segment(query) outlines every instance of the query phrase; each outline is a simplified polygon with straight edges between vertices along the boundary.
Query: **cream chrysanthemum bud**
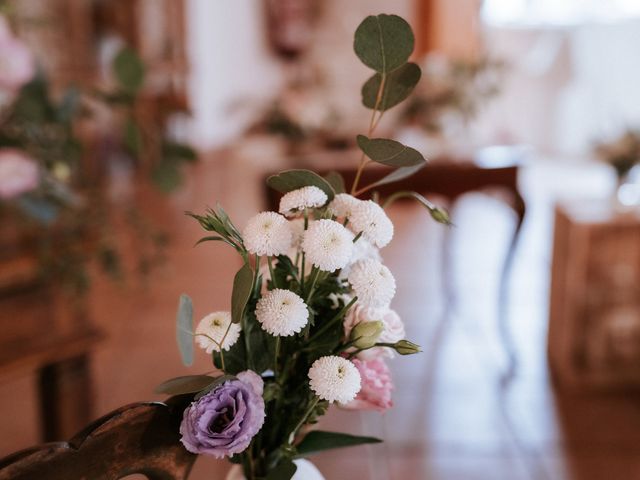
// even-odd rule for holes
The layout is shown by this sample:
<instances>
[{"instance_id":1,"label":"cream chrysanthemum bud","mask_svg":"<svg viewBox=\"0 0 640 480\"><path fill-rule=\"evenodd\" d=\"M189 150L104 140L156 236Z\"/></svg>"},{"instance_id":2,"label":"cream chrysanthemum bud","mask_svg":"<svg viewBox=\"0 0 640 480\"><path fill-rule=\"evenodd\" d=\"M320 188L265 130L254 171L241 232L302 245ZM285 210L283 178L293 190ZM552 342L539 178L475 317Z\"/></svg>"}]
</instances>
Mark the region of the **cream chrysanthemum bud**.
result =
<instances>
[{"instance_id":1,"label":"cream chrysanthemum bud","mask_svg":"<svg viewBox=\"0 0 640 480\"><path fill-rule=\"evenodd\" d=\"M394 231L393 225L383 209L376 203L370 200L358 202L353 208L352 214L349 218L350 222L350 227L356 234L363 233L361 234L379 249L387 245L393 237Z\"/></svg>"},{"instance_id":2,"label":"cream chrysanthemum bud","mask_svg":"<svg viewBox=\"0 0 640 480\"><path fill-rule=\"evenodd\" d=\"M307 230L304 235L302 247L308 261L318 268L323 271L332 272L346 266L349 262L352 256L353 248L353 234L340 224L332 220L322 219L312 223Z\"/></svg>"},{"instance_id":3,"label":"cream chrysanthemum bud","mask_svg":"<svg viewBox=\"0 0 640 480\"><path fill-rule=\"evenodd\" d=\"M265 255L274 256L286 254L291 246L292 242L292 231L288 220L281 215L275 212L262 212L251 218L247 224L243 232L244 245L249 252L260 256Z\"/></svg>"},{"instance_id":4,"label":"cream chrysanthemum bud","mask_svg":"<svg viewBox=\"0 0 640 480\"><path fill-rule=\"evenodd\" d=\"M325 192L319 188L314 186L308 186L294 190L287 193L281 198L279 206L279 212L288 216L292 216L307 208L315 208L323 206L327 202L328 198Z\"/></svg>"},{"instance_id":5,"label":"cream chrysanthemum bud","mask_svg":"<svg viewBox=\"0 0 640 480\"><path fill-rule=\"evenodd\" d=\"M329 204L328 209L329 213L334 216L340 218L345 218L349 219L351 216L355 207L362 201L348 194L342 193L335 196L333 201Z\"/></svg>"},{"instance_id":6,"label":"cream chrysanthemum bud","mask_svg":"<svg viewBox=\"0 0 640 480\"><path fill-rule=\"evenodd\" d=\"M360 374L354 364L350 361L344 358L336 356L325 356L316 360L312 365L309 371L308 376L310 380L310 388L317 396L324 400L331 402L347 403L353 400L361 389L361 379Z\"/></svg>"},{"instance_id":7,"label":"cream chrysanthemum bud","mask_svg":"<svg viewBox=\"0 0 640 480\"><path fill-rule=\"evenodd\" d=\"M348 282L350 283L359 303L364 306L376 308L388 307L395 294L396 286L395 280L389 269L380 262L373 259L365 259L357 262L351 267L348 277Z\"/></svg>"},{"instance_id":8,"label":"cream chrysanthemum bud","mask_svg":"<svg viewBox=\"0 0 640 480\"><path fill-rule=\"evenodd\" d=\"M282 289L275 289L268 292L258 301L255 312L257 320L265 331L275 336L290 336L300 332L306 325L308 321L309 313L306 305L300 296L291 291Z\"/></svg>"},{"instance_id":9,"label":"cream chrysanthemum bud","mask_svg":"<svg viewBox=\"0 0 640 480\"><path fill-rule=\"evenodd\" d=\"M221 345L223 350L229 350L237 341L239 337L241 329L241 325L232 323L232 318L230 312L214 312L204 317L199 323L195 332L195 339L197 344L209 354L214 351L219 352Z\"/></svg>"}]
</instances>

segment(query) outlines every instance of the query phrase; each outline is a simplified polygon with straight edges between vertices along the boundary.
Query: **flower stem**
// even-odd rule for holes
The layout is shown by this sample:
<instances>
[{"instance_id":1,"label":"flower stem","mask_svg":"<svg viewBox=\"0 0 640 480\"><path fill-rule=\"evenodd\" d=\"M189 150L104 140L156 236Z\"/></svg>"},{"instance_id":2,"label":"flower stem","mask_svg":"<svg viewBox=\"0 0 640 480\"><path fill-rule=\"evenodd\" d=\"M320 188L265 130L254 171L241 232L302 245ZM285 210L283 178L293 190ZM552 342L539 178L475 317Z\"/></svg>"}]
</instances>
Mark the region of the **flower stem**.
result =
<instances>
[{"instance_id":1,"label":"flower stem","mask_svg":"<svg viewBox=\"0 0 640 480\"><path fill-rule=\"evenodd\" d=\"M267 261L269 269L270 275L271 280L274 287L278 289L276 278L274 274L274 270L272 260L272 256L267 256Z\"/></svg>"},{"instance_id":2,"label":"flower stem","mask_svg":"<svg viewBox=\"0 0 640 480\"><path fill-rule=\"evenodd\" d=\"M293 430L289 436L288 442L289 446L293 445L294 439L295 441L295 436L300 428L302 427L318 403L320 399L318 396L316 396L309 408Z\"/></svg>"},{"instance_id":3,"label":"flower stem","mask_svg":"<svg viewBox=\"0 0 640 480\"><path fill-rule=\"evenodd\" d=\"M280 349L281 341L281 337L277 335L276 339L275 348L274 369L274 377L278 378L277 377L278 373L278 361Z\"/></svg>"},{"instance_id":4,"label":"flower stem","mask_svg":"<svg viewBox=\"0 0 640 480\"><path fill-rule=\"evenodd\" d=\"M308 305L311 298L314 292L318 278L320 273L320 269L315 266L313 266L312 270L309 276L310 280L309 291L306 297L305 303Z\"/></svg>"},{"instance_id":5,"label":"flower stem","mask_svg":"<svg viewBox=\"0 0 640 480\"><path fill-rule=\"evenodd\" d=\"M357 301L358 297L356 296L346 305L331 319L327 322L317 331L314 334L308 341L308 344L324 333L337 321L344 317L348 311L353 305Z\"/></svg>"}]
</instances>

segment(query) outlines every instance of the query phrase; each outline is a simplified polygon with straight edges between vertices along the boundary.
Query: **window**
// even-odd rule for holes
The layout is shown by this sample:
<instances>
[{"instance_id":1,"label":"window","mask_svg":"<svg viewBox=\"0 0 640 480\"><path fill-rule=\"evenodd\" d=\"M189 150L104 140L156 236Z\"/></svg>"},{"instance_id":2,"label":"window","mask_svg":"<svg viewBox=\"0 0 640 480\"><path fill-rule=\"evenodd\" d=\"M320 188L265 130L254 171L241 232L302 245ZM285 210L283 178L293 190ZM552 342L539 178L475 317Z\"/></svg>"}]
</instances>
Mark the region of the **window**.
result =
<instances>
[{"instance_id":1,"label":"window","mask_svg":"<svg viewBox=\"0 0 640 480\"><path fill-rule=\"evenodd\" d=\"M636 17L640 17L640 1L636 0L484 0L482 8L482 15L485 22L492 24L538 24L561 25L591 22L613 21Z\"/></svg>"}]
</instances>

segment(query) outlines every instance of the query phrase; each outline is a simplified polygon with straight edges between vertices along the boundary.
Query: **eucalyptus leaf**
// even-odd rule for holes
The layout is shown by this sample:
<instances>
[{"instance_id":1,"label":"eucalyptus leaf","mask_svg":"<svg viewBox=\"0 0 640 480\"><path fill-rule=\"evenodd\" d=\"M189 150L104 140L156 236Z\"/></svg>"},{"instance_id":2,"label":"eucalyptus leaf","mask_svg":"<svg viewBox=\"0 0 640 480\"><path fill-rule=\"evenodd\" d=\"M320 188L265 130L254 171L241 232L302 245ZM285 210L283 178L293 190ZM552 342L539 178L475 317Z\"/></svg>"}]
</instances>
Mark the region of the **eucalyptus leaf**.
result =
<instances>
[{"instance_id":1,"label":"eucalyptus leaf","mask_svg":"<svg viewBox=\"0 0 640 480\"><path fill-rule=\"evenodd\" d=\"M327 450L367 444L382 443L380 439L373 437L357 436L343 433L322 431L312 431L306 435L300 444L296 447L299 457L307 456Z\"/></svg>"},{"instance_id":2,"label":"eucalyptus leaf","mask_svg":"<svg viewBox=\"0 0 640 480\"><path fill-rule=\"evenodd\" d=\"M236 274L234 278L232 296L232 319L233 323L240 323L243 317L244 311L251 294L253 285L253 271L249 264L245 263L241 269Z\"/></svg>"},{"instance_id":3,"label":"eucalyptus leaf","mask_svg":"<svg viewBox=\"0 0 640 480\"><path fill-rule=\"evenodd\" d=\"M331 171L325 175L324 178L332 187L336 194L346 193L345 181L342 175L338 172L334 171Z\"/></svg>"},{"instance_id":4,"label":"eucalyptus leaf","mask_svg":"<svg viewBox=\"0 0 640 480\"><path fill-rule=\"evenodd\" d=\"M354 44L354 50L356 54L364 64L380 73L388 74L406 63L414 48L414 36L410 26L405 20L396 15L381 14L376 16L368 16L358 27L355 33Z\"/></svg>"},{"instance_id":5,"label":"eucalyptus leaf","mask_svg":"<svg viewBox=\"0 0 640 480\"><path fill-rule=\"evenodd\" d=\"M232 380L236 378L234 375L223 375L213 379L215 380L205 387L206 388L201 389L197 395L195 395L194 400L198 400L208 393L215 389L218 386L229 380Z\"/></svg>"},{"instance_id":6,"label":"eucalyptus leaf","mask_svg":"<svg viewBox=\"0 0 640 480\"><path fill-rule=\"evenodd\" d=\"M370 185L369 188L373 188L392 183L405 179L413 175L423 168L424 164L408 167L401 167L393 171L384 177Z\"/></svg>"},{"instance_id":7,"label":"eucalyptus leaf","mask_svg":"<svg viewBox=\"0 0 640 480\"><path fill-rule=\"evenodd\" d=\"M177 313L176 328L176 334L177 342L183 363L188 366L192 365L193 361L194 348L193 343L193 307L191 298L185 294L181 294Z\"/></svg>"},{"instance_id":8,"label":"eucalyptus leaf","mask_svg":"<svg viewBox=\"0 0 640 480\"><path fill-rule=\"evenodd\" d=\"M124 145L129 151L132 155L137 156L140 154L142 147L142 135L140 129L135 121L132 117L128 117L125 122L124 127Z\"/></svg>"},{"instance_id":9,"label":"eucalyptus leaf","mask_svg":"<svg viewBox=\"0 0 640 480\"><path fill-rule=\"evenodd\" d=\"M408 167L421 165L427 162L421 153L414 149L394 140L380 138L370 139L363 135L357 135L357 142L362 151L373 161L389 166L402 167Z\"/></svg>"},{"instance_id":10,"label":"eucalyptus leaf","mask_svg":"<svg viewBox=\"0 0 640 480\"><path fill-rule=\"evenodd\" d=\"M268 473L266 480L288 480L292 479L295 474L297 470L297 466L293 463L292 459L284 458L278 464L275 468Z\"/></svg>"},{"instance_id":11,"label":"eucalyptus leaf","mask_svg":"<svg viewBox=\"0 0 640 480\"><path fill-rule=\"evenodd\" d=\"M382 80L382 75L379 73L374 74L363 86L361 92L363 105L370 109L376 109L379 111L385 111L399 104L409 96L421 78L421 71L419 66L414 63L408 63L386 76L384 87L380 101L376 107L378 93Z\"/></svg>"},{"instance_id":12,"label":"eucalyptus leaf","mask_svg":"<svg viewBox=\"0 0 640 480\"><path fill-rule=\"evenodd\" d=\"M162 383L155 388L155 393L174 395L186 394L199 392L207 387L216 381L216 379L212 377L204 375L190 375L186 376L181 376L173 378Z\"/></svg>"},{"instance_id":13,"label":"eucalyptus leaf","mask_svg":"<svg viewBox=\"0 0 640 480\"><path fill-rule=\"evenodd\" d=\"M142 61L138 55L133 49L126 47L121 50L114 59L112 66L116 79L120 85L125 91L133 93L140 89L144 81L145 73L145 67Z\"/></svg>"},{"instance_id":14,"label":"eucalyptus leaf","mask_svg":"<svg viewBox=\"0 0 640 480\"><path fill-rule=\"evenodd\" d=\"M293 169L280 172L279 174L268 177L267 181L267 185L277 191L285 193L307 186L315 186L326 192L329 201L334 200L335 192L331 184L326 180L314 172L302 169Z\"/></svg>"}]
</instances>

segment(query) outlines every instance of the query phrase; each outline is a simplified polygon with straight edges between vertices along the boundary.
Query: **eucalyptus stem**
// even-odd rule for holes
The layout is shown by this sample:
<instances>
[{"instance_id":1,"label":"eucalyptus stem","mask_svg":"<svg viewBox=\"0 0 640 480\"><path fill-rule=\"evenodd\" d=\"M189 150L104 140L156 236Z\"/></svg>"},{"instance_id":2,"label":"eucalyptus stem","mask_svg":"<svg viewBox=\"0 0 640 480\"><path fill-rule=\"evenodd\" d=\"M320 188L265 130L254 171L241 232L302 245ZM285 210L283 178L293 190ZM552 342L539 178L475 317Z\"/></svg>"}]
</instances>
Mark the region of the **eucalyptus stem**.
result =
<instances>
[{"instance_id":1,"label":"eucalyptus stem","mask_svg":"<svg viewBox=\"0 0 640 480\"><path fill-rule=\"evenodd\" d=\"M302 427L310 415L317 405L320 399L318 396L316 396L310 407L298 423L289 436L288 442L289 446L293 445L294 440L298 430Z\"/></svg>"},{"instance_id":2,"label":"eucalyptus stem","mask_svg":"<svg viewBox=\"0 0 640 480\"><path fill-rule=\"evenodd\" d=\"M370 137L377 126L383 114L381 111L377 122L375 119L383 94L386 81L386 74L383 73L381 77L381 82L376 96L376 100L371 117L367 136ZM365 152L362 152L359 166L351 190L351 195L357 196L357 188L364 170L369 161L365 156Z\"/></svg>"},{"instance_id":3,"label":"eucalyptus stem","mask_svg":"<svg viewBox=\"0 0 640 480\"><path fill-rule=\"evenodd\" d=\"M256 255L255 258L255 267L253 283L253 288L254 290L257 286L258 278L259 274L260 262L261 258L260 255Z\"/></svg>"}]
</instances>

